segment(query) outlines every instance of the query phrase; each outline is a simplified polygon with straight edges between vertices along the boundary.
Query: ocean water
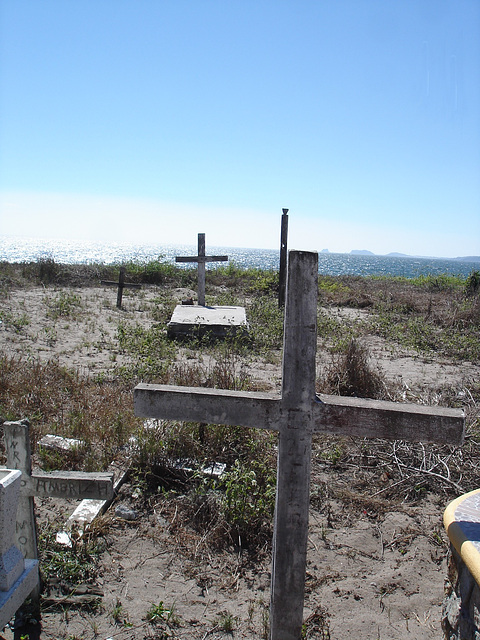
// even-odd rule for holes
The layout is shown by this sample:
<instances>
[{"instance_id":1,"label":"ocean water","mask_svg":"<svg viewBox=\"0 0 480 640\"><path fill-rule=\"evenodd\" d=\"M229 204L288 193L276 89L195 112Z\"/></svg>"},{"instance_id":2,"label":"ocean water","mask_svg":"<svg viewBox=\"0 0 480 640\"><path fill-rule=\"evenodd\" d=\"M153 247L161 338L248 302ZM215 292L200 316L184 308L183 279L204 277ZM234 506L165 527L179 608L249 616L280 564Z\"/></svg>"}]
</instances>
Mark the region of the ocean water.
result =
<instances>
[{"instance_id":1,"label":"ocean water","mask_svg":"<svg viewBox=\"0 0 480 640\"><path fill-rule=\"evenodd\" d=\"M0 236L0 261L15 262L30 262L45 258L53 258L56 262L70 264L98 262L106 264L119 263L132 260L141 262L159 258L174 263L175 256L196 255L197 251L196 245L174 245L89 242L9 236ZM475 269L480 269L480 262L467 262L451 259L327 253L319 253L319 273L327 275L392 275L410 278L420 275L431 275L448 274L466 277ZM279 269L279 251L273 250L208 246L207 255L228 255L230 261L240 266L267 269ZM210 263L207 267L213 268L218 265L227 263ZM178 265L192 269L192 265Z\"/></svg>"}]
</instances>

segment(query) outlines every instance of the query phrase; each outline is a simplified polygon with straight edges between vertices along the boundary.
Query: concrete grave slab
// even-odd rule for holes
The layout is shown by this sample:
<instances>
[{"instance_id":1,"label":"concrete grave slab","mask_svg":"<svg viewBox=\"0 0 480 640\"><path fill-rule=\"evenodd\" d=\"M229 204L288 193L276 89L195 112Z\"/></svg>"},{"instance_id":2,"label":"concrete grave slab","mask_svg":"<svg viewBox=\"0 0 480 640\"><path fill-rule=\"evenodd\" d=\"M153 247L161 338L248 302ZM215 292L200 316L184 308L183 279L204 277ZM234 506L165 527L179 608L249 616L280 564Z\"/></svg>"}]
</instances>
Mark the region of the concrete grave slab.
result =
<instances>
[{"instance_id":1,"label":"concrete grave slab","mask_svg":"<svg viewBox=\"0 0 480 640\"><path fill-rule=\"evenodd\" d=\"M178 337L196 334L201 335L208 333L215 337L224 337L229 333L247 332L248 326L244 307L227 306L176 305L170 321L167 325L168 337Z\"/></svg>"}]
</instances>

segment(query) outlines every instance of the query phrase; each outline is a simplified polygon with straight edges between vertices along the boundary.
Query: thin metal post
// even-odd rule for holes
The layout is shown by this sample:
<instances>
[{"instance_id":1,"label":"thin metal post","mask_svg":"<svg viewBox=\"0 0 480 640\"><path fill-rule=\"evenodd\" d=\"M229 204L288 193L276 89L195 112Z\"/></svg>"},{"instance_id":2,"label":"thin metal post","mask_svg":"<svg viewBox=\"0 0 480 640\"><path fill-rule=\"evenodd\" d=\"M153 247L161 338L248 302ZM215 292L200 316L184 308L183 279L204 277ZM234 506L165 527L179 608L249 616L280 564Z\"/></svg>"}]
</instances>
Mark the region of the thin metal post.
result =
<instances>
[{"instance_id":1,"label":"thin metal post","mask_svg":"<svg viewBox=\"0 0 480 640\"><path fill-rule=\"evenodd\" d=\"M279 296L278 301L279 307L283 307L285 304L286 280L287 274L287 250L288 228L288 209L282 209L281 230L280 253L279 278Z\"/></svg>"}]
</instances>

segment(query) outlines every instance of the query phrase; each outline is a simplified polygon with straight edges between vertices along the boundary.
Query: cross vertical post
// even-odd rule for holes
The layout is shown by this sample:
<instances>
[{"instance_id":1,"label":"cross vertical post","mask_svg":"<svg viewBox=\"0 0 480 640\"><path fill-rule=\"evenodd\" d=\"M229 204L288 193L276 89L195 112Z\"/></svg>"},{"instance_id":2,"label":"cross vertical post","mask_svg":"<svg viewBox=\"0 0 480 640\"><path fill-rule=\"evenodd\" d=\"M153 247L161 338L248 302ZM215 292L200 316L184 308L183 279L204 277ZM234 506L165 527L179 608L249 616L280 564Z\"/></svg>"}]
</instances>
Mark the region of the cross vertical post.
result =
<instances>
[{"instance_id":1,"label":"cross vertical post","mask_svg":"<svg viewBox=\"0 0 480 640\"><path fill-rule=\"evenodd\" d=\"M28 478L31 474L31 451L29 433L29 422L25 420L20 422L10 422L4 423L4 436L8 468L19 469L22 473L21 486L27 485ZM22 495L22 490L18 502L16 518L16 530L17 544L25 559L38 560L37 539L34 511L34 501L32 496ZM30 595L35 608L39 610L40 606L40 588L38 583Z\"/></svg>"},{"instance_id":2,"label":"cross vertical post","mask_svg":"<svg viewBox=\"0 0 480 640\"><path fill-rule=\"evenodd\" d=\"M21 487L27 486L29 476L31 476L31 453L28 421L4 423L4 436L7 458L7 464L9 468L18 469L22 472ZM17 512L17 543L25 558L30 559L37 559L37 538L35 525L33 496L27 496L21 490Z\"/></svg>"},{"instance_id":3,"label":"cross vertical post","mask_svg":"<svg viewBox=\"0 0 480 640\"><path fill-rule=\"evenodd\" d=\"M315 397L315 373L318 257L316 253L298 252L298 257L289 268L287 298L285 314L282 378L282 391L281 408L285 417L279 431L276 498L274 532L270 622L271 626L270 635L271 640L299 640L302 626L308 527L312 431L311 404Z\"/></svg>"},{"instance_id":4,"label":"cross vertical post","mask_svg":"<svg viewBox=\"0 0 480 640\"><path fill-rule=\"evenodd\" d=\"M206 262L228 261L228 256L206 256L205 251L205 233L198 233L198 252L197 256L176 257L176 262L198 262L198 274L197 278L198 286L198 306L205 306L205 294L206 272Z\"/></svg>"},{"instance_id":5,"label":"cross vertical post","mask_svg":"<svg viewBox=\"0 0 480 640\"><path fill-rule=\"evenodd\" d=\"M205 296L206 276L205 251L205 233L198 233L198 255L199 259L198 266L198 304L201 306L205 306Z\"/></svg>"},{"instance_id":6,"label":"cross vertical post","mask_svg":"<svg viewBox=\"0 0 480 640\"><path fill-rule=\"evenodd\" d=\"M120 269L118 286L117 297L117 301L116 306L120 309L122 305L123 291L125 284L125 273L126 269L122 266Z\"/></svg>"}]
</instances>

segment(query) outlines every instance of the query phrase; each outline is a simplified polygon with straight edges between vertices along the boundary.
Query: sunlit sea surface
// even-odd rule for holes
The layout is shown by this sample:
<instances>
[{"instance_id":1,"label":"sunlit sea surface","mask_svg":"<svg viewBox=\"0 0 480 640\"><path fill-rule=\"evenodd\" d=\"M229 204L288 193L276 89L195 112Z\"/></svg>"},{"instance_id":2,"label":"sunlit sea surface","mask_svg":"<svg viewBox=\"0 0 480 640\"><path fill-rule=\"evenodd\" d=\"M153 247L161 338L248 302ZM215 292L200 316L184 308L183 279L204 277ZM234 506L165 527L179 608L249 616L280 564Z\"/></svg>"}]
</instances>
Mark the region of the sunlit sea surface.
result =
<instances>
[{"instance_id":1,"label":"sunlit sea surface","mask_svg":"<svg viewBox=\"0 0 480 640\"><path fill-rule=\"evenodd\" d=\"M175 256L197 255L197 247L193 245L141 245L122 243L88 242L7 236L0 236L0 260L10 262L30 262L45 258L53 258L56 262L69 264L97 262L107 264L124 262L133 260L141 262L160 258L164 261L175 262ZM319 273L329 275L391 275L411 278L419 275L444 274L467 276L475 269L480 269L480 262L467 262L451 259L414 257L401 257L329 253L319 253ZM207 246L207 255L228 255L230 261L239 266L267 269L279 269L279 251L256 249ZM209 263L210 268L226 263ZM192 265L185 265L186 269Z\"/></svg>"}]
</instances>

